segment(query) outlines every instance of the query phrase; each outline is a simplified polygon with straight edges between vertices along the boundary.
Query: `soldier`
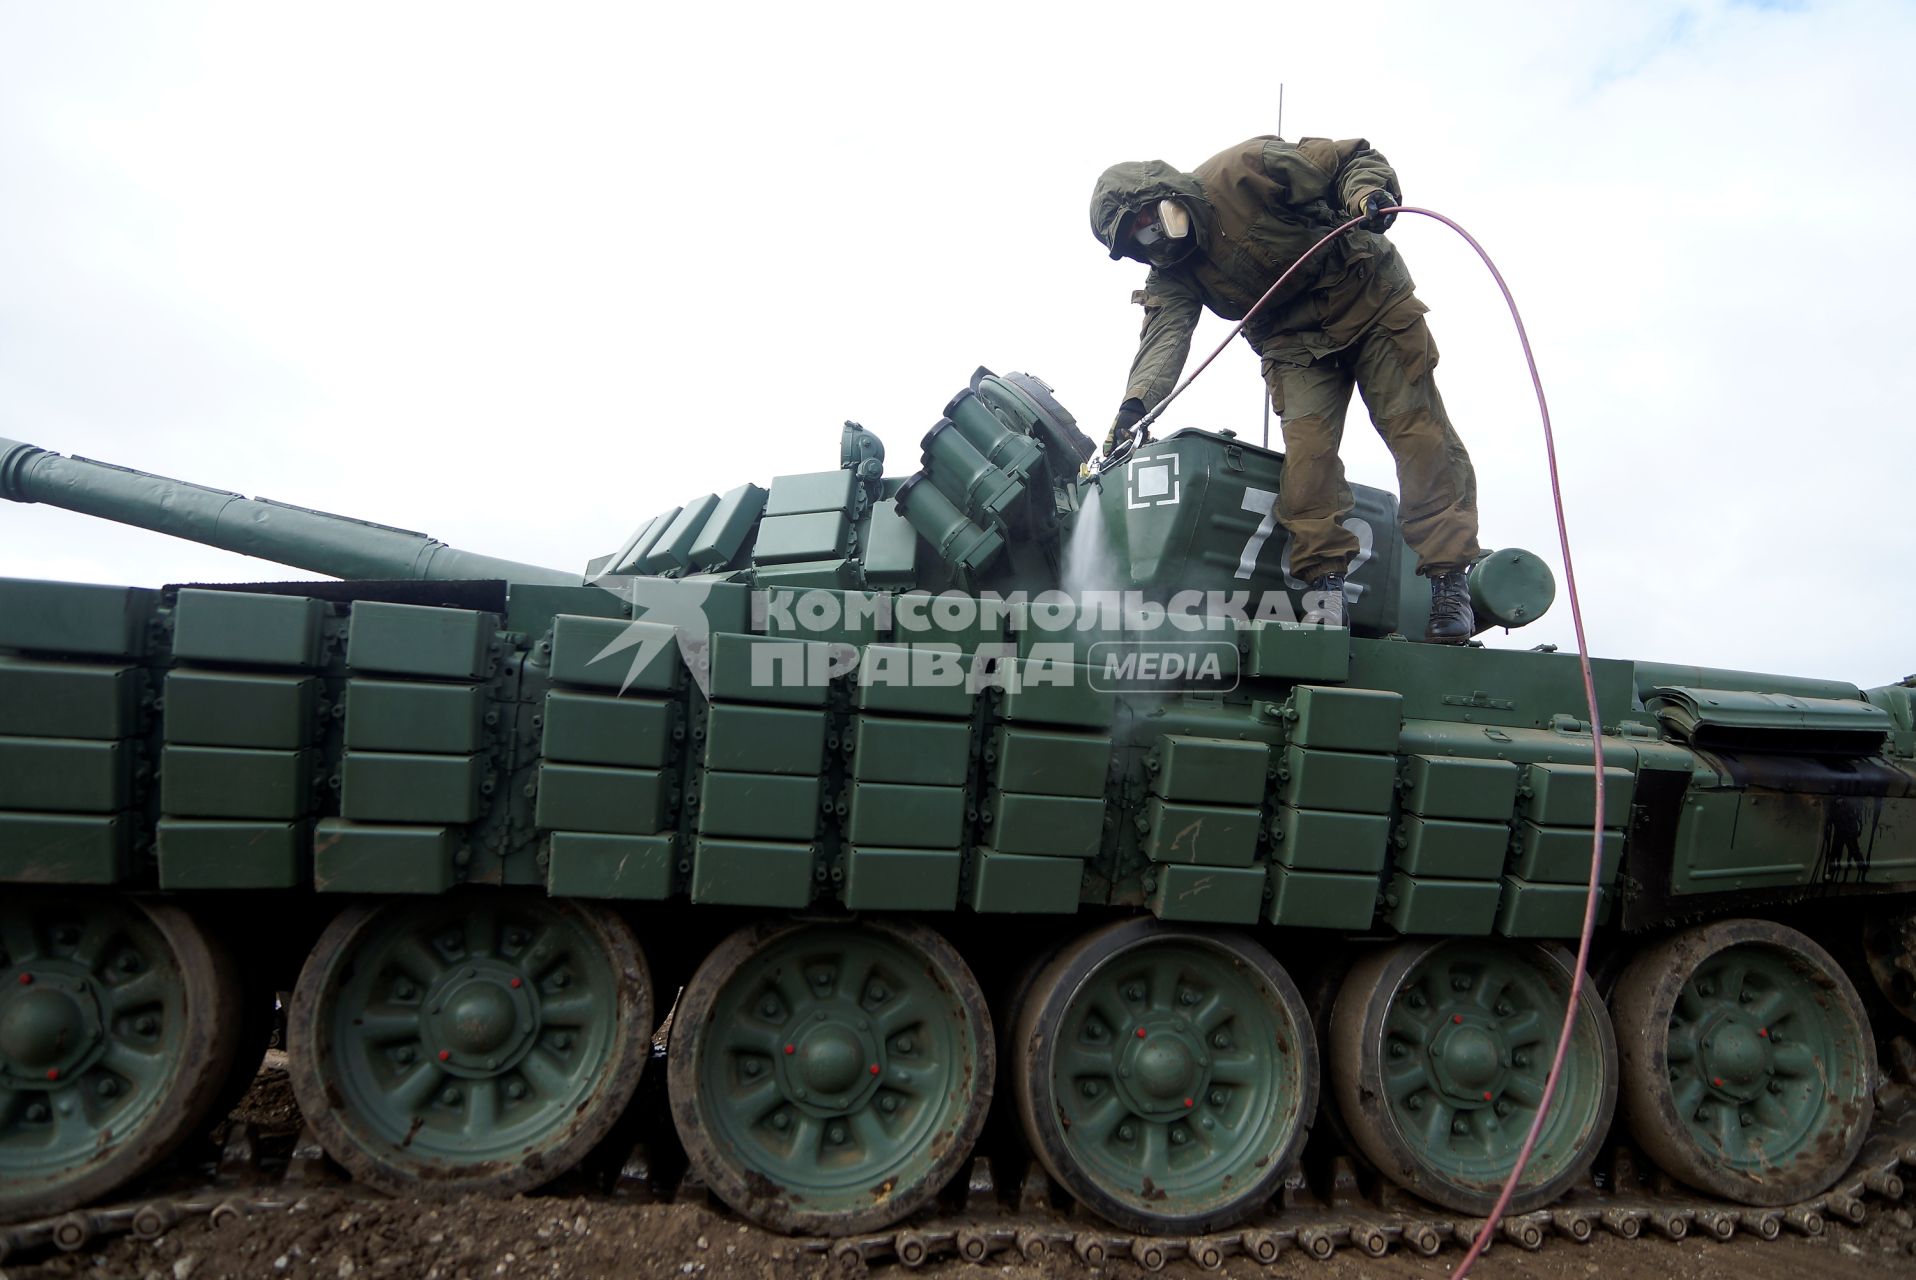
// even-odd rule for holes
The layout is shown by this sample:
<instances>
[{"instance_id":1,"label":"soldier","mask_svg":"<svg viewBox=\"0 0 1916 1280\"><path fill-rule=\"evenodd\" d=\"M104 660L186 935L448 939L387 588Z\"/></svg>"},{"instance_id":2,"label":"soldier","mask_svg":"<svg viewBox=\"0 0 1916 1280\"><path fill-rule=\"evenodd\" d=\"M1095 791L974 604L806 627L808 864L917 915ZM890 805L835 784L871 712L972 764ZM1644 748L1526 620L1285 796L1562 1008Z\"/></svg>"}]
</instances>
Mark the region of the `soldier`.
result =
<instances>
[{"instance_id":1,"label":"soldier","mask_svg":"<svg viewBox=\"0 0 1916 1280\"><path fill-rule=\"evenodd\" d=\"M1363 224L1319 251L1250 322L1244 336L1259 353L1273 404L1281 419L1286 459L1278 515L1291 538L1291 569L1324 603L1319 615L1330 625L1345 625L1344 581L1359 542L1340 522L1354 503L1337 453L1354 384L1397 463L1403 532L1433 590L1426 641L1461 645L1475 630L1465 571L1478 556L1474 469L1447 417L1431 374L1438 357L1408 270L1383 232L1395 217L1379 210L1400 203L1398 180L1386 160L1363 139L1286 141L1263 135L1232 147L1185 174L1161 161L1128 162L1107 168L1095 186L1090 212L1092 230L1114 259L1128 256L1153 268L1133 300L1145 308L1143 331L1123 401L1104 444L1107 455L1172 388L1183 370L1201 305L1227 320L1240 320L1276 279L1316 241L1349 216L1369 215Z\"/></svg>"}]
</instances>

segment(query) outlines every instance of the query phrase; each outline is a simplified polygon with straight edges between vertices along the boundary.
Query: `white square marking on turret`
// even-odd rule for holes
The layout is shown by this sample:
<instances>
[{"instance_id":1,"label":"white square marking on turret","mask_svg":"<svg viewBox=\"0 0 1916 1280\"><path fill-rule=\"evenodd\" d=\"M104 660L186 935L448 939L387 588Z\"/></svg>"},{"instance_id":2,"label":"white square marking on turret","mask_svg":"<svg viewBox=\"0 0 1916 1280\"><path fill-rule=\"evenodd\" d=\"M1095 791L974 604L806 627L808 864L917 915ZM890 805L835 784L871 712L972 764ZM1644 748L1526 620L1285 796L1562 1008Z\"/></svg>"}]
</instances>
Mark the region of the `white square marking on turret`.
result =
<instances>
[{"instance_id":1,"label":"white square marking on turret","mask_svg":"<svg viewBox=\"0 0 1916 1280\"><path fill-rule=\"evenodd\" d=\"M1127 467L1127 505L1132 508L1161 505L1176 505L1179 500L1177 456L1171 455L1163 458L1131 461Z\"/></svg>"}]
</instances>

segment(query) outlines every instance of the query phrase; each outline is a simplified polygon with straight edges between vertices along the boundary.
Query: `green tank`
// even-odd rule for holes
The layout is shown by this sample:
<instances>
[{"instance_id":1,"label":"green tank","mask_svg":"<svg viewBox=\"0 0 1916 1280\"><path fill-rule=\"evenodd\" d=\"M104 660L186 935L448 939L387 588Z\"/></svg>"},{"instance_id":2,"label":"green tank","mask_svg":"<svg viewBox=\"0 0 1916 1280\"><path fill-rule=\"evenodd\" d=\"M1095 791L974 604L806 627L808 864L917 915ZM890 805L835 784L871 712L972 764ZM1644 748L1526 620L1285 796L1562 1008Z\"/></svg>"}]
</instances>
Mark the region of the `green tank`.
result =
<instances>
[{"instance_id":1,"label":"green tank","mask_svg":"<svg viewBox=\"0 0 1916 1280\"><path fill-rule=\"evenodd\" d=\"M195 486L0 440L0 497L67 507L343 580L146 588L0 579L0 1220L102 1202L176 1152L258 1066L274 991L288 991L288 1065L302 1113L324 1151L362 1183L399 1194L516 1193L566 1174L615 1133L663 1025L664 1107L698 1179L740 1215L776 1230L834 1236L877 1230L929 1205L984 1146L1020 1148L1077 1204L1130 1232L1193 1236L1244 1221L1273 1202L1312 1140L1455 1215L1487 1211L1543 1098L1595 856L1602 888L1595 973L1578 1010L1565 1073L1515 1205L1536 1210L1587 1178L1602 1144L1623 1134L1675 1180L1744 1206L1792 1205L1836 1182L1870 1129L1878 1037L1916 1010L1916 690L1597 658L1593 725L1574 654L1419 644L1427 602L1388 492L1357 488L1348 629L1317 626L1275 515L1284 459L1227 431L1181 431L1086 475L1090 446L1041 380L979 369L923 437L914 472L887 477L878 436L847 423L836 467L690 497L575 573L462 552L420 534ZM1555 585L1538 556L1505 548L1471 568L1479 625L1520 628L1549 609Z\"/></svg>"}]
</instances>

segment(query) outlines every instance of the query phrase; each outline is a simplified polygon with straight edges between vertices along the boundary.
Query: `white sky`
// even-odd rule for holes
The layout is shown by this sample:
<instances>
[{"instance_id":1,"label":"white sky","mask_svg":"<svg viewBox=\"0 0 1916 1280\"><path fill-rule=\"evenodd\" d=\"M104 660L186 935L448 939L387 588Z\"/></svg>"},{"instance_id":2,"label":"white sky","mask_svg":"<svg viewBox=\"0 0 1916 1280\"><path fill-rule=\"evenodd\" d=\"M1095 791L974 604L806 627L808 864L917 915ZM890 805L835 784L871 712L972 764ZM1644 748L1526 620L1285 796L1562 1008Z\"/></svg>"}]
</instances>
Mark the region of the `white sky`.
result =
<instances>
[{"instance_id":1,"label":"white sky","mask_svg":"<svg viewBox=\"0 0 1916 1280\"><path fill-rule=\"evenodd\" d=\"M1237 140L1276 129L1279 81L1285 82L1285 135L1366 136L1397 166L1408 199L1457 217L1492 251L1523 306L1554 410L1586 615L1594 652L1885 683L1916 670L1912 308L1916 6L1862 3L906 5L152 6L0 0L0 437L422 530L462 548L570 569L613 548L653 511L741 481L835 466L839 423L853 417L886 438L894 475L916 468L917 440L977 364L1038 373L1098 437L1120 397L1140 318L1127 299L1143 268L1108 261L1086 226L1092 180L1114 161L1159 157L1186 168ZM1433 313L1444 399L1479 468L1485 545L1527 545L1559 566L1534 403L1502 301L1467 247L1438 225L1404 219L1393 232ZM148 584L295 576L253 561L50 509L0 503L0 574ZM1241 343L1188 392L1164 423L1260 431L1262 388ZM1355 411L1343 452L1354 481L1392 486L1389 456ZM1562 595L1550 618L1495 644L1570 643ZM1216 345L1226 325L1207 318L1194 351Z\"/></svg>"}]
</instances>

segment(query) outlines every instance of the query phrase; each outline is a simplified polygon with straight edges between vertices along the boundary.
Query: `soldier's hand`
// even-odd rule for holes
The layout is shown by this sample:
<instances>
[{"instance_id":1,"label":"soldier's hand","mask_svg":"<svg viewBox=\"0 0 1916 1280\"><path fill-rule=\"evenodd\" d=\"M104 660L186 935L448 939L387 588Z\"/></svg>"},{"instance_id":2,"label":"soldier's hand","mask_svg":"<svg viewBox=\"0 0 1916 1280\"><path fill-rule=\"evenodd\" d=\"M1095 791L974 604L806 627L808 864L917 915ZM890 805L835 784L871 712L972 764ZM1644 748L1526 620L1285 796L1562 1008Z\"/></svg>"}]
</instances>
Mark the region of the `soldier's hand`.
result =
<instances>
[{"instance_id":1,"label":"soldier's hand","mask_svg":"<svg viewBox=\"0 0 1916 1280\"><path fill-rule=\"evenodd\" d=\"M1361 211L1366 220L1361 224L1363 229L1380 234L1387 230L1395 220L1396 214L1381 212L1385 207L1396 202L1387 192L1379 190L1372 192L1365 197Z\"/></svg>"},{"instance_id":2,"label":"soldier's hand","mask_svg":"<svg viewBox=\"0 0 1916 1280\"><path fill-rule=\"evenodd\" d=\"M1117 412L1104 442L1102 453L1109 458L1130 436L1138 421L1143 417L1144 411L1141 400L1133 398L1124 401Z\"/></svg>"}]
</instances>

